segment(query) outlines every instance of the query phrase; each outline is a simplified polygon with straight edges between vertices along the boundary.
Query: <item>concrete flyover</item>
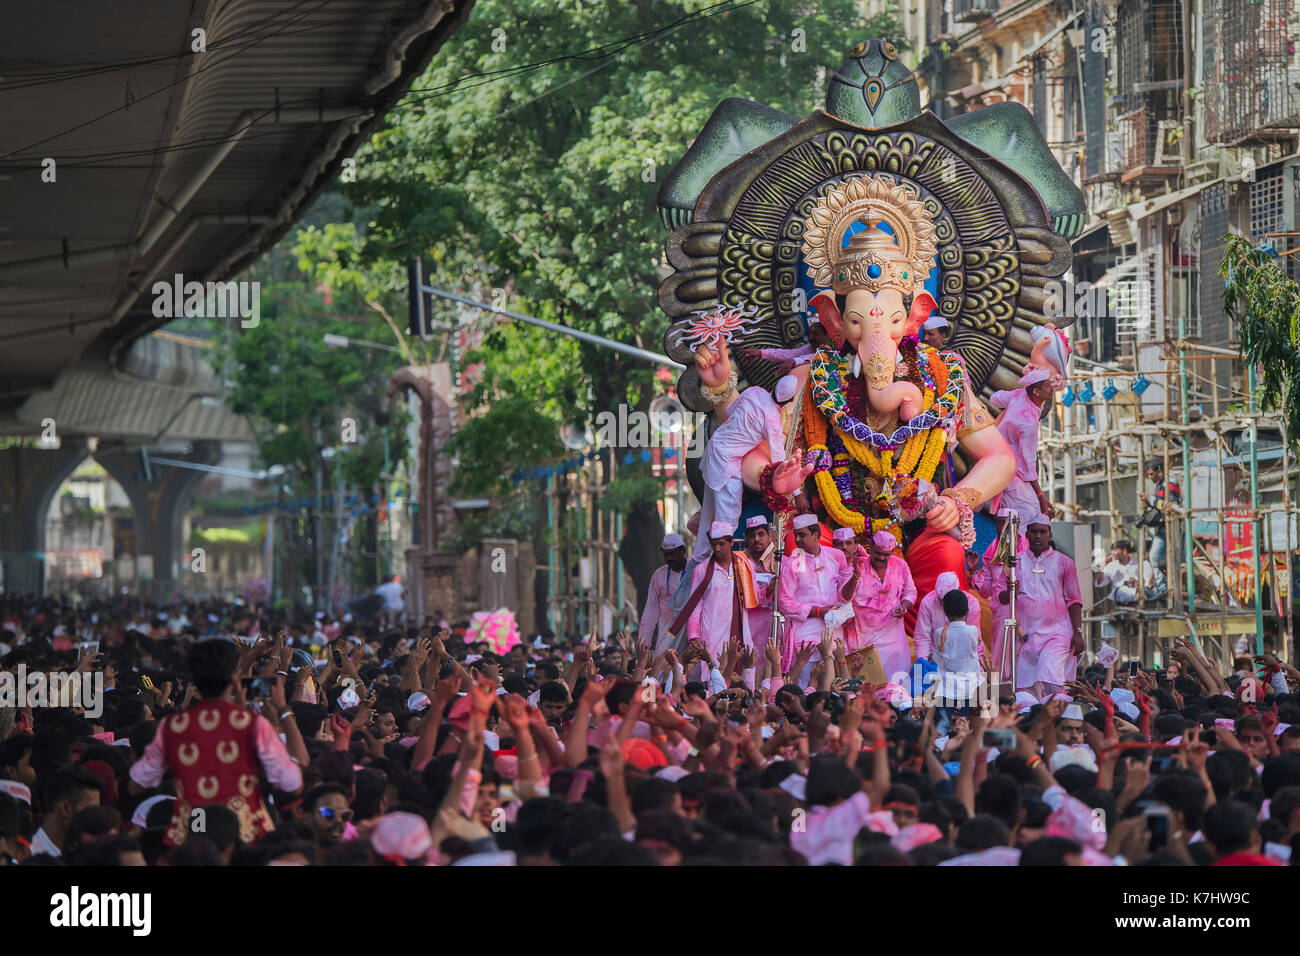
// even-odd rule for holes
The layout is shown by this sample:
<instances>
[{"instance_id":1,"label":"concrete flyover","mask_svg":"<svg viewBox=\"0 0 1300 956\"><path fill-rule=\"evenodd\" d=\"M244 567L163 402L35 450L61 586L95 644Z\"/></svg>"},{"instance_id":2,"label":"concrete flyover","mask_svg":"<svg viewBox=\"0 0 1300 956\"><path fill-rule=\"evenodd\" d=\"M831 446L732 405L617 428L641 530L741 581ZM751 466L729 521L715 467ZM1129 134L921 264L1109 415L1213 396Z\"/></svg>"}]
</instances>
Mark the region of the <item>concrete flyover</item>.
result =
<instances>
[{"instance_id":1,"label":"concrete flyover","mask_svg":"<svg viewBox=\"0 0 1300 956\"><path fill-rule=\"evenodd\" d=\"M52 495L96 442L104 442L100 460L129 493L140 529L148 527L156 574L180 565L174 514L183 514L195 481L178 475L153 489L140 484L127 467L141 445L186 439L196 460L217 462L222 441L250 440L251 429L220 405L220 392L200 358L152 334L172 319L153 292L156 281L214 284L257 279L242 272L289 230L341 171L470 13L474 0L248 0L99 0L48 0L7 10L0 49L0 318L0 485L0 544L7 590L39 590L44 518ZM58 442L38 440L53 430Z\"/></svg>"}]
</instances>

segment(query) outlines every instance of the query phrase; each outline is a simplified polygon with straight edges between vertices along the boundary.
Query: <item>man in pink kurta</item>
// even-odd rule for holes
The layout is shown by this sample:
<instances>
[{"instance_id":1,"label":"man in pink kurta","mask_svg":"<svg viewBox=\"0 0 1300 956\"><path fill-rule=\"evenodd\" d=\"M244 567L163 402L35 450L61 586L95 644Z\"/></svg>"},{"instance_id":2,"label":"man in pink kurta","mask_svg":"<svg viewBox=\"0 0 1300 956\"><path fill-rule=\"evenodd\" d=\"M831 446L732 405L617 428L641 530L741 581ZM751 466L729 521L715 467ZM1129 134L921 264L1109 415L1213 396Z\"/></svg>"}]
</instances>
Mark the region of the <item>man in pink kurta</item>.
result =
<instances>
[{"instance_id":1,"label":"man in pink kurta","mask_svg":"<svg viewBox=\"0 0 1300 956\"><path fill-rule=\"evenodd\" d=\"M1030 688L1039 697L1061 690L1066 682L1075 679L1079 654L1083 648L1081 621L1082 605L1075 564L1069 557L1051 547L1051 525L1048 517L1040 514L1030 521L1027 532L1030 549L1017 555L1019 590L1016 607L1018 619L1026 637L1019 650L1016 679L1017 689Z\"/></svg>"},{"instance_id":2,"label":"man in pink kurta","mask_svg":"<svg viewBox=\"0 0 1300 956\"><path fill-rule=\"evenodd\" d=\"M746 525L745 552L754 567L756 586L760 596L759 607L745 610L749 632L758 657L762 658L772 631L773 601L775 594L772 551L773 546L769 523L763 515L748 518Z\"/></svg>"},{"instance_id":3,"label":"man in pink kurta","mask_svg":"<svg viewBox=\"0 0 1300 956\"><path fill-rule=\"evenodd\" d=\"M786 617L790 645L796 651L809 643L819 644L822 638L823 620L831 609L844 603L839 592L852 575L842 554L835 549L821 546L819 526L815 515L803 514L793 520L797 550L784 560L781 568L778 598L780 610ZM811 664L821 659L820 650L815 650L804 673L799 676L801 686L806 683ZM842 637L843 628L833 629L833 637Z\"/></svg>"},{"instance_id":4,"label":"man in pink kurta","mask_svg":"<svg viewBox=\"0 0 1300 956\"><path fill-rule=\"evenodd\" d=\"M915 658L920 659L930 657L934 638L948 621L942 605L944 595L959 588L959 580L954 572L942 572L936 580L935 589L920 599L913 635ZM980 604L973 594L964 591L968 600L968 610L964 621L978 631L980 627Z\"/></svg>"},{"instance_id":5,"label":"man in pink kurta","mask_svg":"<svg viewBox=\"0 0 1300 956\"><path fill-rule=\"evenodd\" d=\"M660 546L666 563L656 569L651 578L646 606L641 616L638 633L638 644L651 647L656 655L667 649L669 642L668 632L673 616L669 609L669 601L685 572L686 551L684 542L680 534L668 534L664 538Z\"/></svg>"},{"instance_id":6,"label":"man in pink kurta","mask_svg":"<svg viewBox=\"0 0 1300 956\"><path fill-rule=\"evenodd\" d=\"M766 442L771 463L776 464L785 460L785 444L779 404L791 400L799 389L794 378L784 377L777 384L776 398L761 386L749 386L726 408L724 421L709 437L701 463L705 489L701 505L700 528L709 528L714 520L727 524L733 536L741 518L743 490L742 463L745 456L758 445ZM701 534L697 539L693 557L701 562L710 555L709 540Z\"/></svg>"},{"instance_id":7,"label":"man in pink kurta","mask_svg":"<svg viewBox=\"0 0 1300 956\"><path fill-rule=\"evenodd\" d=\"M991 670L998 671L1004 680L1010 678L1010 656L1003 667L1003 642L1006 621L1009 615L1009 604L1001 599L1007 588L1007 579L1002 564L995 560L998 544L1011 510L1008 506L999 510L995 520L998 527L998 536L986 549L983 556L983 567L969 575L970 584L988 602L991 613ZM1028 544L1022 524L1017 541L1017 553L1028 550Z\"/></svg>"},{"instance_id":8,"label":"man in pink kurta","mask_svg":"<svg viewBox=\"0 0 1300 956\"><path fill-rule=\"evenodd\" d=\"M833 547L844 555L847 566L851 571L860 560L865 561L869 556L867 551L857 540L856 534L851 528L845 527L835 528L832 537ZM851 618L844 626L844 637L847 649L853 650L860 646L856 624Z\"/></svg>"},{"instance_id":9,"label":"man in pink kurta","mask_svg":"<svg viewBox=\"0 0 1300 956\"><path fill-rule=\"evenodd\" d=\"M713 547L710 561L697 565L691 575L691 593L693 598L698 588L704 587L702 595L686 622L687 639L700 641L715 659L719 657L732 634L736 596L736 564L742 562L752 570L748 557L740 552L733 553L731 549L733 538L731 531L723 522L713 522L708 537ZM740 634L746 646L753 646L748 630L746 613L742 606L739 616ZM706 585L704 580L710 564L716 565Z\"/></svg>"},{"instance_id":10,"label":"man in pink kurta","mask_svg":"<svg viewBox=\"0 0 1300 956\"><path fill-rule=\"evenodd\" d=\"M1044 402L1051 396L1050 373L1040 369L1026 374L1020 381L1022 387L1013 391L999 391L990 396L989 406L1005 409L998 417L996 428L1014 453L1017 471L1001 495L1001 504L1016 511L1023 524L1045 509L1050 509L1050 504L1042 494L1038 481L1037 458L1040 433L1040 419Z\"/></svg>"},{"instance_id":11,"label":"man in pink kurta","mask_svg":"<svg viewBox=\"0 0 1300 956\"><path fill-rule=\"evenodd\" d=\"M908 685L912 659L903 617L916 600L916 588L906 561L894 553L897 547L897 539L890 532L879 531L872 538L869 558L859 557L843 590L846 596L851 596L857 633L856 646L849 650L875 646L887 679L891 682Z\"/></svg>"}]
</instances>

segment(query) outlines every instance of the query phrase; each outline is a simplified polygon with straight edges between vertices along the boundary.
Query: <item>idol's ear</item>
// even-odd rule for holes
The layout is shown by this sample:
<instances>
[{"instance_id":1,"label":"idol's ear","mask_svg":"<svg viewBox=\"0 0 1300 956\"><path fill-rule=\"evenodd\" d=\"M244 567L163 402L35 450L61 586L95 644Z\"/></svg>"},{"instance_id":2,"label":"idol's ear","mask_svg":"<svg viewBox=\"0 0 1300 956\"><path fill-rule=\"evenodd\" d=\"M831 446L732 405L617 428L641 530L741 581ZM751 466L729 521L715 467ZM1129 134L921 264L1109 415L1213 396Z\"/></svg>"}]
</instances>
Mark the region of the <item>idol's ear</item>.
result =
<instances>
[{"instance_id":1,"label":"idol's ear","mask_svg":"<svg viewBox=\"0 0 1300 956\"><path fill-rule=\"evenodd\" d=\"M838 349L844 345L844 335L841 315L833 293L828 290L823 290L812 297L809 303L817 313L819 320Z\"/></svg>"},{"instance_id":2,"label":"idol's ear","mask_svg":"<svg viewBox=\"0 0 1300 956\"><path fill-rule=\"evenodd\" d=\"M907 325L905 331L905 336L917 336L923 323L930 317L931 312L937 308L937 303L929 293L923 290L915 295L908 317Z\"/></svg>"}]
</instances>

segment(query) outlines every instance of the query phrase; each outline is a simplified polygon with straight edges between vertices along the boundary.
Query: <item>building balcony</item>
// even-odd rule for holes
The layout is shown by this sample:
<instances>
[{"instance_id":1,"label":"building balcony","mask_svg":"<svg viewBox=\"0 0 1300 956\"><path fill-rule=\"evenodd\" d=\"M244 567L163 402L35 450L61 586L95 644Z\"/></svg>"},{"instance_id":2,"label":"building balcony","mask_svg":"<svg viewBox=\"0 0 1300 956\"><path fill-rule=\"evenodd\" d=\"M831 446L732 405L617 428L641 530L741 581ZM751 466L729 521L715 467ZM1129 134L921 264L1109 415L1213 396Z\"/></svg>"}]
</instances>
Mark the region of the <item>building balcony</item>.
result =
<instances>
[{"instance_id":1,"label":"building balcony","mask_svg":"<svg viewBox=\"0 0 1300 956\"><path fill-rule=\"evenodd\" d=\"M991 17L1001 8L1001 0L953 0L952 13L952 19L954 23L971 23Z\"/></svg>"}]
</instances>

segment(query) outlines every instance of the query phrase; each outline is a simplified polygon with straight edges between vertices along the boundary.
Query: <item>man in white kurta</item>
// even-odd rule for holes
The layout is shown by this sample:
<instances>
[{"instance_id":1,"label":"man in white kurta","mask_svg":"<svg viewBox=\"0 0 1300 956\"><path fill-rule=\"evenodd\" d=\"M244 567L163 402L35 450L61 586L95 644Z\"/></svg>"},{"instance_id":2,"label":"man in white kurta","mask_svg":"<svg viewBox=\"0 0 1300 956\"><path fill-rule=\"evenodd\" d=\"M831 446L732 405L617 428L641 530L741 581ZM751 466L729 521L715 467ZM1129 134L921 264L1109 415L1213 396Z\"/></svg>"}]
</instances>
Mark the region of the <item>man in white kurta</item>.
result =
<instances>
[{"instance_id":1,"label":"man in white kurta","mask_svg":"<svg viewBox=\"0 0 1300 956\"><path fill-rule=\"evenodd\" d=\"M745 455L766 441L771 462L775 464L785 461L785 444L778 402L788 401L797 391L797 382L788 376L778 382L776 400L765 388L754 386L747 388L726 408L725 421L710 435L701 464L706 489L700 510L700 528L707 529L716 521L726 524L734 536L741 517L743 490L742 463ZM703 561L709 556L711 548L706 536L698 535L693 555L696 560Z\"/></svg>"},{"instance_id":2,"label":"man in white kurta","mask_svg":"<svg viewBox=\"0 0 1300 956\"><path fill-rule=\"evenodd\" d=\"M1050 502L1043 496L1038 481L1037 458L1040 434L1040 421L1043 404L1051 396L1050 371L1035 368L1020 379L1021 388L1011 391L999 391L990 396L989 406L1005 409L998 417L996 427L1016 457L1016 473L1002 493L1001 505L1015 509L1023 524L1042 511L1051 509Z\"/></svg>"},{"instance_id":3,"label":"man in white kurta","mask_svg":"<svg viewBox=\"0 0 1300 956\"><path fill-rule=\"evenodd\" d=\"M691 584L692 598L700 587L705 589L686 622L687 640L699 640L715 659L719 658L732 635L737 591L736 565L742 563L747 567L752 578L752 565L745 554L732 551L733 536L728 525L719 521L711 526L709 536L712 552L710 560L697 565L692 573ZM738 617L740 636L746 646L754 646L748 632L746 609L742 606ZM714 566L706 586L705 581L710 565Z\"/></svg>"},{"instance_id":4,"label":"man in white kurta","mask_svg":"<svg viewBox=\"0 0 1300 956\"><path fill-rule=\"evenodd\" d=\"M1017 690L1028 687L1038 698L1061 690L1066 682L1075 679L1079 654L1084 650L1081 622L1082 605L1075 564L1072 559L1051 547L1051 525L1048 516L1039 514L1030 521L1027 531L1029 549L1017 555L1019 590L1016 607L1017 617L1026 637L1019 650L1016 678Z\"/></svg>"},{"instance_id":5,"label":"man in white kurta","mask_svg":"<svg viewBox=\"0 0 1300 956\"><path fill-rule=\"evenodd\" d=\"M669 601L684 574L687 556L684 542L680 534L667 534L660 545L666 563L656 569L651 578L646 605L641 615L638 633L638 644L651 647L657 656L668 647L668 631L673 618L669 608Z\"/></svg>"},{"instance_id":6,"label":"man in white kurta","mask_svg":"<svg viewBox=\"0 0 1300 956\"><path fill-rule=\"evenodd\" d=\"M943 597L951 591L959 589L959 579L954 572L943 572L937 577L934 590L923 596L917 606L917 615L913 633L914 652L917 659L930 658L932 651L934 638L949 621L943 607ZM968 601L968 609L963 622L980 631L980 603L974 594L963 591Z\"/></svg>"},{"instance_id":7,"label":"man in white kurta","mask_svg":"<svg viewBox=\"0 0 1300 956\"><path fill-rule=\"evenodd\" d=\"M797 550L785 559L781 567L778 598L780 610L786 616L789 639L794 649L821 642L825 615L833 608L845 603L839 592L852 575L841 552L821 546L819 525L815 514L802 514L793 520ZM819 648L814 652L804 673L798 676L801 686L806 683L811 664L821 659ZM843 637L843 626L832 629L832 637Z\"/></svg>"},{"instance_id":8,"label":"man in white kurta","mask_svg":"<svg viewBox=\"0 0 1300 956\"><path fill-rule=\"evenodd\" d=\"M878 653L885 676L891 682L908 686L912 659L903 617L916 601L916 588L906 561L894 553L898 546L897 539L889 532L879 531L872 537L869 558L859 557L843 590L843 595L852 600L857 637L854 649L873 646Z\"/></svg>"}]
</instances>

